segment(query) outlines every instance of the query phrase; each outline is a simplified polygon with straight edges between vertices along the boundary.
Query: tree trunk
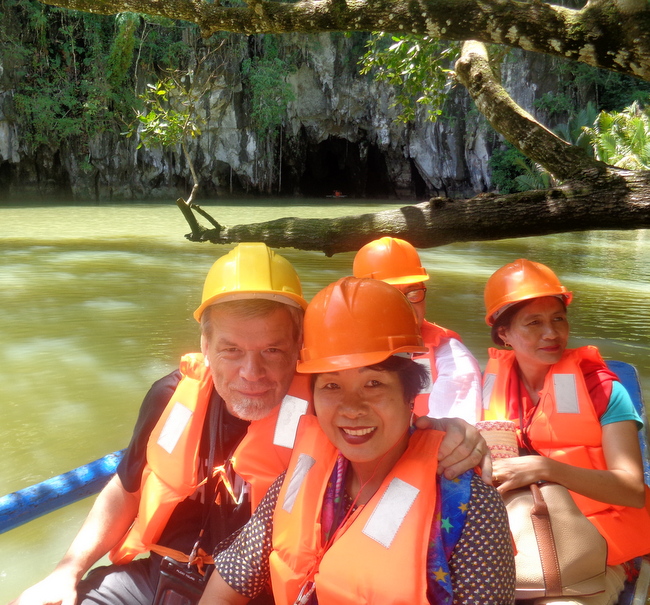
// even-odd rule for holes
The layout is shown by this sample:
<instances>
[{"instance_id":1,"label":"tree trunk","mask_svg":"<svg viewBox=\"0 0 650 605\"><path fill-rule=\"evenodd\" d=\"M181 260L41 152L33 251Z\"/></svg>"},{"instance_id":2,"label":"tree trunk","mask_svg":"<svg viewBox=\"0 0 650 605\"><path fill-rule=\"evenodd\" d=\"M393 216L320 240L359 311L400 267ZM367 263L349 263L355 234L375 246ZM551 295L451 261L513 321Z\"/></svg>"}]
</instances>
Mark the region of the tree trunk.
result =
<instances>
[{"instance_id":1,"label":"tree trunk","mask_svg":"<svg viewBox=\"0 0 650 605\"><path fill-rule=\"evenodd\" d=\"M455 242L495 240L512 237L537 236L560 232L600 229L629 229L650 227L650 171L636 172L609 167L603 171L591 170L557 188L506 195L484 194L468 200L455 200L448 198L435 198L427 202L377 213L329 219L284 218L262 223L205 230L198 236L187 235L189 239L207 241L220 244L247 241L262 241L273 247L292 247L303 250L319 250L330 256L339 252L354 251L373 239L386 235L401 237L422 248L436 247Z\"/></svg>"},{"instance_id":2,"label":"tree trunk","mask_svg":"<svg viewBox=\"0 0 650 605\"><path fill-rule=\"evenodd\" d=\"M589 0L582 9L572 9L537 0L357 0L300 0L296 2L279 2L270 0L249 0L240 7L223 6L211 0L41 0L47 4L102 14L116 14L122 12L136 12L195 22L206 37L221 31L252 34L301 32L306 33L341 31L380 31L426 35L451 40L473 40L515 47L556 56L650 80L650 4L645 0Z\"/></svg>"}]
</instances>

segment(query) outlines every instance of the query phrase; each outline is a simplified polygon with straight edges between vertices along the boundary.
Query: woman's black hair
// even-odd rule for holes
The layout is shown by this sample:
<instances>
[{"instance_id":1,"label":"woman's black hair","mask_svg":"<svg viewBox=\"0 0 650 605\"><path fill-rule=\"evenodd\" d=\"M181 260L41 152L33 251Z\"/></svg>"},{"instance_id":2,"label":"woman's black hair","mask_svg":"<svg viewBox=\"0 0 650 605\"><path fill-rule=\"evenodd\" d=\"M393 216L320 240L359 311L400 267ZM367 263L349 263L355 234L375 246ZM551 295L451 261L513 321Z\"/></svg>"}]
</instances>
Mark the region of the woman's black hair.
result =
<instances>
[{"instance_id":1,"label":"woman's black hair","mask_svg":"<svg viewBox=\"0 0 650 605\"><path fill-rule=\"evenodd\" d=\"M397 373L403 388L404 395L407 402L412 402L417 394L426 388L429 384L430 380L428 371L424 366L409 358L394 355L379 363L368 367L372 369L382 371L393 371Z\"/></svg>"},{"instance_id":2,"label":"woman's black hair","mask_svg":"<svg viewBox=\"0 0 650 605\"><path fill-rule=\"evenodd\" d=\"M368 366L371 369L379 371L389 371L397 373L402 386L405 399L409 403L413 401L416 395L426 388L430 381L429 374L427 370L424 366L409 358L394 355L381 362ZM318 374L312 374L311 384L313 389Z\"/></svg>"}]
</instances>

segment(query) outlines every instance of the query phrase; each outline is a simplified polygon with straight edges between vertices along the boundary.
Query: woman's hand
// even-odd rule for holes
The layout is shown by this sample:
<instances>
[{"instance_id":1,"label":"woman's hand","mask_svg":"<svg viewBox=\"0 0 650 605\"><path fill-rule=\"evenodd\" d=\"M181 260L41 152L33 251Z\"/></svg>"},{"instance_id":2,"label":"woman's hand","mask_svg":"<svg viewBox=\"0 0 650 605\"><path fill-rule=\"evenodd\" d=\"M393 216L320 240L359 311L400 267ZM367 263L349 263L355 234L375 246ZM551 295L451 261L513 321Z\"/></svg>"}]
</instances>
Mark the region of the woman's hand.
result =
<instances>
[{"instance_id":1,"label":"woman's hand","mask_svg":"<svg viewBox=\"0 0 650 605\"><path fill-rule=\"evenodd\" d=\"M544 480L548 480L549 469L551 460L542 456L530 455L503 459L497 459L492 461L493 473L493 483L501 494L502 493L522 487Z\"/></svg>"},{"instance_id":2,"label":"woman's hand","mask_svg":"<svg viewBox=\"0 0 650 605\"><path fill-rule=\"evenodd\" d=\"M635 421L621 421L603 426L602 435L603 449L607 470L597 470L578 467L542 456L531 455L493 461L493 480L501 493L540 481L549 481L557 483L572 491L601 502L623 506L642 507L645 502L645 493L643 471Z\"/></svg>"}]
</instances>

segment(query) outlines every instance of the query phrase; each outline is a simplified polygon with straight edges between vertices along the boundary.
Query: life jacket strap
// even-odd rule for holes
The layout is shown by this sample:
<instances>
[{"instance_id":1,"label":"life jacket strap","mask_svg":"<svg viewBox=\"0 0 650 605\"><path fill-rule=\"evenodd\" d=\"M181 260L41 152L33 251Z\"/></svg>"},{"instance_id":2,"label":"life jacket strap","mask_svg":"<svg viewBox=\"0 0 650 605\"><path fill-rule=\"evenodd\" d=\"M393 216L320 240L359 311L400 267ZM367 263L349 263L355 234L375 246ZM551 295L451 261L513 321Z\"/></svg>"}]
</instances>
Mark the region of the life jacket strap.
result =
<instances>
[{"instance_id":1,"label":"life jacket strap","mask_svg":"<svg viewBox=\"0 0 650 605\"><path fill-rule=\"evenodd\" d=\"M190 556L176 549L155 544L150 547L150 551L160 555L163 557L170 557L180 563L189 563L190 559ZM200 547L195 554L192 565L196 565L197 572L203 576L206 572L206 566L214 563L213 555L209 555Z\"/></svg>"}]
</instances>

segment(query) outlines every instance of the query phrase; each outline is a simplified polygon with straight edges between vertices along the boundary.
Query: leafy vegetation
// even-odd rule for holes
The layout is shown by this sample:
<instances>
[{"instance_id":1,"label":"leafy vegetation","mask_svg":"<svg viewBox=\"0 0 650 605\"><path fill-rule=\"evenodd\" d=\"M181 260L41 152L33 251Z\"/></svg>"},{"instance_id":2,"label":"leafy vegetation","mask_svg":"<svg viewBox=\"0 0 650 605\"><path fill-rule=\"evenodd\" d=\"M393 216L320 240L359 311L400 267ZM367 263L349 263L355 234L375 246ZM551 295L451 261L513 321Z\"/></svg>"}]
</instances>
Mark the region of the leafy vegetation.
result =
<instances>
[{"instance_id":1,"label":"leafy vegetation","mask_svg":"<svg viewBox=\"0 0 650 605\"><path fill-rule=\"evenodd\" d=\"M295 63L291 60L280 57L276 40L271 36L265 36L263 40L263 52L242 62L242 74L244 83L250 99L250 115L251 123L258 139L258 151L262 150L262 155L258 154L258 163L266 178L259 178L260 182L265 181L266 193L272 193L274 181L274 165L277 154L281 164L281 148L276 152L275 148L282 131L282 126L287 113L288 104L296 98L286 76L295 71ZM281 189L281 182L278 175L278 189Z\"/></svg>"},{"instance_id":2,"label":"leafy vegetation","mask_svg":"<svg viewBox=\"0 0 650 605\"><path fill-rule=\"evenodd\" d=\"M196 105L204 90L192 91L198 53L215 42L201 40L196 25L131 13L108 17L45 6L35 0L0 0L0 57L4 88L15 91L11 102L3 101L2 111L17 123L27 147L73 148L81 166L92 171L91 163L82 161L94 137L107 132L117 135L136 119L139 140L143 146L182 146L194 177L187 144L202 131ZM639 108L650 99L650 84L557 58L553 71L559 83L557 90L542 97L536 104L559 124L555 129L567 140L613 162L645 166L643 135L648 116ZM453 81L452 65L458 55L459 45L423 36L354 33L353 57L364 47L360 71L394 87L393 105L399 108L401 121L408 122L424 112L431 121L443 115L443 105ZM282 55L272 35L248 37L248 56L240 65L244 93L243 102L258 140L258 164L269 192L274 185L273 168L281 163L283 124L294 95L287 78L298 62L298 57ZM550 176L508 146L496 149L490 163L494 185L502 192L547 186ZM246 37L221 34L222 39L237 40L233 55L241 56ZM638 104L630 114L622 110L635 100ZM599 109L613 113L604 114L593 124Z\"/></svg>"},{"instance_id":3,"label":"leafy vegetation","mask_svg":"<svg viewBox=\"0 0 650 605\"><path fill-rule=\"evenodd\" d=\"M557 133L569 142L582 147L597 159L608 164L631 170L650 170L650 110L635 102L621 111L597 112L593 103L589 102L586 107L576 114L566 123L555 129ZM493 184L503 193L536 189L545 189L555 184L552 175L525 157L510 144L506 144L501 148L496 150L491 157L489 163L492 170Z\"/></svg>"},{"instance_id":4,"label":"leafy vegetation","mask_svg":"<svg viewBox=\"0 0 650 605\"><path fill-rule=\"evenodd\" d=\"M612 165L631 170L650 170L650 110L642 108L637 102L619 112L601 112L595 121L592 128L585 128L584 132L590 143L597 159Z\"/></svg>"},{"instance_id":5,"label":"leafy vegetation","mask_svg":"<svg viewBox=\"0 0 650 605\"><path fill-rule=\"evenodd\" d=\"M572 116L591 100L597 108L607 111L619 111L635 102L646 103L650 100L650 83L642 81L617 73L591 67L587 65L566 60L554 59L551 72L557 80L557 89L541 96L535 104L536 108L546 111L550 117Z\"/></svg>"},{"instance_id":6,"label":"leafy vegetation","mask_svg":"<svg viewBox=\"0 0 650 605\"><path fill-rule=\"evenodd\" d=\"M25 142L33 149L43 146L56 147L70 145L82 152L94 136L106 132L118 133L133 117L133 107L138 107L136 71L152 73L179 65L193 50L183 40L183 31L189 29L197 30L196 26L179 25L167 20L155 19L132 13L108 17L45 6L34 0L0 0L0 60L5 68L5 83L14 89L12 115L19 126Z\"/></svg>"},{"instance_id":7,"label":"leafy vegetation","mask_svg":"<svg viewBox=\"0 0 650 605\"><path fill-rule=\"evenodd\" d=\"M6 0L1 4L2 22L0 33L2 41L2 62L13 66L16 70L9 76L15 79L14 109L17 120L24 132L28 143L34 146L46 144L58 145L76 136L85 141L105 129L118 112L125 111L131 98L114 90L107 79L110 36L107 20L92 15L74 16L68 11L49 9L29 0L21 3ZM29 26L26 32L16 26L26 22Z\"/></svg>"},{"instance_id":8,"label":"leafy vegetation","mask_svg":"<svg viewBox=\"0 0 650 605\"><path fill-rule=\"evenodd\" d=\"M246 52L246 36L219 34L203 41L196 25L133 13L103 16L46 6L35 0L0 0L0 60L3 88L14 92L11 101L3 100L2 112L17 124L28 153L39 153L39 149L70 149L77 159L77 164L92 172L90 145L97 136L105 133L114 138L127 131L132 137L137 133L138 146L167 148L181 146L196 185L196 179L189 143L202 133L198 105L214 80L212 76L228 62L232 67ZM240 65L245 84L243 101L250 107L250 116L261 147L271 147L275 144L293 94L286 77L294 68L291 58L280 57L274 36L257 36L258 49Z\"/></svg>"},{"instance_id":9,"label":"leafy vegetation","mask_svg":"<svg viewBox=\"0 0 650 605\"><path fill-rule=\"evenodd\" d=\"M507 142L493 151L488 163L491 171L493 185L501 193L512 193L519 190L517 187L517 178L526 173L521 164L526 162L526 157L513 146Z\"/></svg>"},{"instance_id":10,"label":"leafy vegetation","mask_svg":"<svg viewBox=\"0 0 650 605\"><path fill-rule=\"evenodd\" d=\"M594 123L598 115L598 110L593 102L589 101L586 105L576 113L573 113L567 122L559 125L554 129L555 133L562 137L566 141L570 143L581 147L589 153L593 152L588 138L584 129L591 127Z\"/></svg>"},{"instance_id":11,"label":"leafy vegetation","mask_svg":"<svg viewBox=\"0 0 650 605\"><path fill-rule=\"evenodd\" d=\"M563 118L554 129L555 133L571 144L582 147L588 153L610 164L639 170L644 164L644 141L650 140L647 130L647 113L645 118L641 117L640 103L650 100L650 84L622 75L563 60L554 60L554 72L558 79L558 91L546 93L535 104L536 108L545 111L550 117ZM509 146L496 151L490 160L493 173L493 183L502 193L547 188L554 182L552 175ZM606 108L616 108L610 114Z\"/></svg>"},{"instance_id":12,"label":"leafy vegetation","mask_svg":"<svg viewBox=\"0 0 650 605\"><path fill-rule=\"evenodd\" d=\"M136 119L125 136L130 137L136 135L139 139L138 149L143 146L149 148L165 148L180 145L191 172L193 183L192 190L186 202L190 206L198 190L199 184L194 159L189 147L191 139L196 139L201 133L202 118L198 110L199 105L211 88L214 79L221 66L213 67L210 60L223 44L223 42L200 59L195 66L182 70L168 70L161 79L152 84L147 84L145 92L138 96L145 108L136 111Z\"/></svg>"},{"instance_id":13,"label":"leafy vegetation","mask_svg":"<svg viewBox=\"0 0 650 605\"><path fill-rule=\"evenodd\" d=\"M451 66L459 54L459 44L443 41L426 36L406 35L392 35L384 33L373 33L366 43L366 52L360 62L362 74L371 74L376 81L389 83L395 88L396 96L392 106L400 109L399 120L406 122L414 120L419 106L426 108L428 120L435 121L442 113L442 107L450 85L450 79L453 74Z\"/></svg>"},{"instance_id":14,"label":"leafy vegetation","mask_svg":"<svg viewBox=\"0 0 650 605\"><path fill-rule=\"evenodd\" d=\"M245 59L242 64L242 72L250 95L251 111L250 115L253 127L261 141L274 136L285 118L288 105L295 98L291 87L286 78L295 68L290 62L279 57L278 53L277 44L266 44L267 51L264 55Z\"/></svg>"}]
</instances>

